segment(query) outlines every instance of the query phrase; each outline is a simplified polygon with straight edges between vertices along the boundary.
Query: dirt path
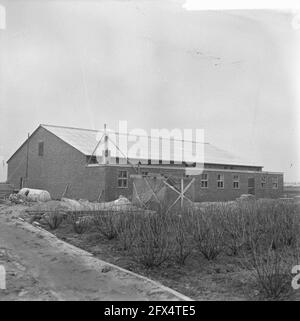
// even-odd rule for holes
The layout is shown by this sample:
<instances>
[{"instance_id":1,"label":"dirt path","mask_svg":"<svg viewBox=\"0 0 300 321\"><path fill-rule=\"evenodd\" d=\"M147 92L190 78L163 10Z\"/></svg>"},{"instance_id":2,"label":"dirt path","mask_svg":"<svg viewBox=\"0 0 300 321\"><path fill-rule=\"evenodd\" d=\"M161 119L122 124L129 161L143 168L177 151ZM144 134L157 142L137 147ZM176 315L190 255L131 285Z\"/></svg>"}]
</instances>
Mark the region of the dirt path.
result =
<instances>
[{"instance_id":1,"label":"dirt path","mask_svg":"<svg viewBox=\"0 0 300 321\"><path fill-rule=\"evenodd\" d=\"M34 227L28 223L19 221L17 209L10 208L0 208L0 264L5 266L7 273L7 290L0 290L0 300L188 300L188 298L155 282L97 259L90 254L58 239L47 231Z\"/></svg>"}]
</instances>

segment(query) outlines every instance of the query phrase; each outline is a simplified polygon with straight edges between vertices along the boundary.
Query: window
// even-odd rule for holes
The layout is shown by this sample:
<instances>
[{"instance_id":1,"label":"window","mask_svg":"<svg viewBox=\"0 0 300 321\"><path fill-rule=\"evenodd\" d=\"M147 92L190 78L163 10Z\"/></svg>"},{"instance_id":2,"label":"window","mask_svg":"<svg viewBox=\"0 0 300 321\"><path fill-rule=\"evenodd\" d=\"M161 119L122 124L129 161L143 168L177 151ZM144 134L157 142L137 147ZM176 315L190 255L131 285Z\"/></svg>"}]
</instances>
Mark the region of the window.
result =
<instances>
[{"instance_id":1,"label":"window","mask_svg":"<svg viewBox=\"0 0 300 321\"><path fill-rule=\"evenodd\" d=\"M201 176L201 188L208 188L208 174L206 173L202 173Z\"/></svg>"},{"instance_id":2,"label":"window","mask_svg":"<svg viewBox=\"0 0 300 321\"><path fill-rule=\"evenodd\" d=\"M239 175L233 175L233 189L239 189Z\"/></svg>"},{"instance_id":3,"label":"window","mask_svg":"<svg viewBox=\"0 0 300 321\"><path fill-rule=\"evenodd\" d=\"M98 163L97 158L94 154L93 156L86 156L87 164L97 164Z\"/></svg>"},{"instance_id":4,"label":"window","mask_svg":"<svg viewBox=\"0 0 300 321\"><path fill-rule=\"evenodd\" d=\"M38 156L43 156L44 154L44 142L39 142L38 145Z\"/></svg>"},{"instance_id":5,"label":"window","mask_svg":"<svg viewBox=\"0 0 300 321\"><path fill-rule=\"evenodd\" d=\"M223 189L224 187L224 174L218 174L217 177L217 188Z\"/></svg>"},{"instance_id":6,"label":"window","mask_svg":"<svg viewBox=\"0 0 300 321\"><path fill-rule=\"evenodd\" d=\"M119 171L118 174L118 187L121 188L128 188L128 172L126 171Z\"/></svg>"},{"instance_id":7,"label":"window","mask_svg":"<svg viewBox=\"0 0 300 321\"><path fill-rule=\"evenodd\" d=\"M116 157L116 164L119 164L119 157Z\"/></svg>"},{"instance_id":8,"label":"window","mask_svg":"<svg viewBox=\"0 0 300 321\"><path fill-rule=\"evenodd\" d=\"M278 189L278 177L273 177L272 180L272 189Z\"/></svg>"},{"instance_id":9,"label":"window","mask_svg":"<svg viewBox=\"0 0 300 321\"><path fill-rule=\"evenodd\" d=\"M143 177L148 176L148 171L142 171L142 175Z\"/></svg>"},{"instance_id":10,"label":"window","mask_svg":"<svg viewBox=\"0 0 300 321\"><path fill-rule=\"evenodd\" d=\"M151 165L151 159L148 159L148 165Z\"/></svg>"},{"instance_id":11,"label":"window","mask_svg":"<svg viewBox=\"0 0 300 321\"><path fill-rule=\"evenodd\" d=\"M267 177L266 176L262 176L261 179L261 188L265 188L267 183Z\"/></svg>"}]
</instances>

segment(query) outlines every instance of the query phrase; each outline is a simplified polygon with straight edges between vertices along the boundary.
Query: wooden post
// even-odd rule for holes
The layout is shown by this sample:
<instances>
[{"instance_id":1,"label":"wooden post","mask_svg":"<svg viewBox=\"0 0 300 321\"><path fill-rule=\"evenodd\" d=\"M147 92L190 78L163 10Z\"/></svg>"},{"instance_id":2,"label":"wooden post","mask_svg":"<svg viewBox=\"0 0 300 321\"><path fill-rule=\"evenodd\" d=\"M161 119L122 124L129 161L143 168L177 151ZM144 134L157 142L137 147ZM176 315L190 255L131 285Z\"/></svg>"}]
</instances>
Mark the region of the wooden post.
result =
<instances>
[{"instance_id":1,"label":"wooden post","mask_svg":"<svg viewBox=\"0 0 300 321\"><path fill-rule=\"evenodd\" d=\"M108 138L106 128L106 124L104 124L104 164L108 164Z\"/></svg>"},{"instance_id":2,"label":"wooden post","mask_svg":"<svg viewBox=\"0 0 300 321\"><path fill-rule=\"evenodd\" d=\"M28 187L28 175L29 159L29 141L30 133L28 133L27 143L26 150L26 165L25 180L25 187Z\"/></svg>"},{"instance_id":3,"label":"wooden post","mask_svg":"<svg viewBox=\"0 0 300 321\"><path fill-rule=\"evenodd\" d=\"M188 197L184 195L186 192L194 182L195 180L195 178L194 178L189 182L185 188L183 188L183 177L181 180L181 189L180 191L178 190L167 182L165 181L163 181L164 184L168 186L168 187L179 195L172 205L168 207L167 213L181 198L181 209L183 206L183 200L185 199L191 203L193 204L193 203Z\"/></svg>"},{"instance_id":4,"label":"wooden post","mask_svg":"<svg viewBox=\"0 0 300 321\"><path fill-rule=\"evenodd\" d=\"M98 204L99 203L101 199L103 192L102 188L97 199Z\"/></svg>"},{"instance_id":5,"label":"wooden post","mask_svg":"<svg viewBox=\"0 0 300 321\"><path fill-rule=\"evenodd\" d=\"M184 181L182 177L181 180L181 196L180 194L181 200L181 210L183 208L184 194L183 195L184 191Z\"/></svg>"},{"instance_id":6,"label":"wooden post","mask_svg":"<svg viewBox=\"0 0 300 321\"><path fill-rule=\"evenodd\" d=\"M67 184L63 193L61 197L62 198L65 196L68 190L69 186L69 184Z\"/></svg>"}]
</instances>

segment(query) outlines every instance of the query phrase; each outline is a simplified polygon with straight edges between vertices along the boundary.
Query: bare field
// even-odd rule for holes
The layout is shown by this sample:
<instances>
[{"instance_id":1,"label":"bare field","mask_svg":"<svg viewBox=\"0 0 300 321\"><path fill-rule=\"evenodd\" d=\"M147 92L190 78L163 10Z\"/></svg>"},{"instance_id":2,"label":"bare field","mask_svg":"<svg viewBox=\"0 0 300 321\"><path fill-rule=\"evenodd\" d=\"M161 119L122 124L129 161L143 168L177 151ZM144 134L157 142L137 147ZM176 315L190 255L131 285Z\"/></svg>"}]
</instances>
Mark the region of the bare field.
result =
<instances>
[{"instance_id":1,"label":"bare field","mask_svg":"<svg viewBox=\"0 0 300 321\"><path fill-rule=\"evenodd\" d=\"M38 219L40 224L60 239L92 253L95 257L157 281L195 300L299 300L300 293L291 288L292 275L291 270L294 265L299 264L299 206L293 203L267 200L263 201L236 203L217 203L193 213L173 213L166 218L159 215L133 216L129 213L113 214L102 216L81 218L76 216L61 219L57 213L50 217ZM26 220L30 220L29 215L24 213L20 213Z\"/></svg>"},{"instance_id":2,"label":"bare field","mask_svg":"<svg viewBox=\"0 0 300 321\"><path fill-rule=\"evenodd\" d=\"M293 198L300 198L300 186L294 186L290 185L292 186L284 186L284 194L286 197Z\"/></svg>"},{"instance_id":3,"label":"bare field","mask_svg":"<svg viewBox=\"0 0 300 321\"><path fill-rule=\"evenodd\" d=\"M23 216L26 206L19 205L15 206L0 206L0 263L6 267L6 290L0 290L0 301L17 300L25 301L30 300L52 300L141 300L188 300L190 299L155 282L131 273L98 259L89 253L60 240L52 234L43 229L35 227L28 223L19 220L19 215Z\"/></svg>"}]
</instances>

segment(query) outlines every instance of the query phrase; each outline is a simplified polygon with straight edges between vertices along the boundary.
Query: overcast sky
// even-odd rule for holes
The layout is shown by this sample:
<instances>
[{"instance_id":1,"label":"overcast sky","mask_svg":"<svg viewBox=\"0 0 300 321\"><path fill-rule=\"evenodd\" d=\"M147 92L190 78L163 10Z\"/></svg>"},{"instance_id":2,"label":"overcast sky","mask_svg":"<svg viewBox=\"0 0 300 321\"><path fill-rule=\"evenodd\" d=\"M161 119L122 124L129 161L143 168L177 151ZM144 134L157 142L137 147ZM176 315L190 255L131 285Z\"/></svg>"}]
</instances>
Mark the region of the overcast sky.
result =
<instances>
[{"instance_id":1,"label":"overcast sky","mask_svg":"<svg viewBox=\"0 0 300 321\"><path fill-rule=\"evenodd\" d=\"M186 11L179 1L0 1L6 10L6 30L0 30L0 160L6 161L25 139L28 132L32 132L40 123L98 129L106 123L113 129L117 129L118 120L127 120L130 128L204 128L206 141L259 164L263 164L265 170L285 172L285 181L300 181L299 128L299 54L300 29L293 28L293 13L285 11ZM6 179L6 169L1 162L0 181Z\"/></svg>"}]
</instances>

